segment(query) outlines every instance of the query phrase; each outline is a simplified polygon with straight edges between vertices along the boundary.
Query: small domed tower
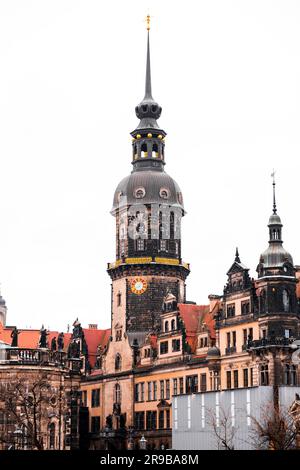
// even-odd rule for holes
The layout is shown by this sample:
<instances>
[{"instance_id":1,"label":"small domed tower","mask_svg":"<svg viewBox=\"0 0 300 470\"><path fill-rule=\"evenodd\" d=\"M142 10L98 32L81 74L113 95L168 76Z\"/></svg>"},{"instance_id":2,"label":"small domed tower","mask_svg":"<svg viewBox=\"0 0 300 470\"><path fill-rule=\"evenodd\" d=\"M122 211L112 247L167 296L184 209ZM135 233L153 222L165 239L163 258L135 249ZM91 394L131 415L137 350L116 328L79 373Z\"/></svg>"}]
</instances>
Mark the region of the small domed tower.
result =
<instances>
[{"instance_id":1,"label":"small domed tower","mask_svg":"<svg viewBox=\"0 0 300 470\"><path fill-rule=\"evenodd\" d=\"M150 55L150 41L148 28L147 39L147 47L145 96L135 109L136 114L140 121L135 130L131 132L132 140L132 172L119 183L114 194L112 213L116 221L116 262L108 264L108 272L112 280L112 330L116 324L124 332L146 332L159 330L161 309L164 298L170 291L180 303L185 301L185 280L189 272L189 266L181 260L181 218L185 215L181 190L173 178L165 172L165 139L166 133L157 123L162 111L161 107L152 97Z\"/></svg>"},{"instance_id":2,"label":"small domed tower","mask_svg":"<svg viewBox=\"0 0 300 470\"><path fill-rule=\"evenodd\" d=\"M264 330L263 335L284 337L288 335L296 337L298 333L298 322L294 320L299 317L299 310L296 292L296 285L297 281L292 256L283 246L282 233L282 223L277 211L275 192L275 180L273 180L273 211L269 219L268 227L269 229L269 246L261 255L257 269L258 279L256 283L257 287L256 291L258 296L258 311L260 319L260 326Z\"/></svg>"}]
</instances>

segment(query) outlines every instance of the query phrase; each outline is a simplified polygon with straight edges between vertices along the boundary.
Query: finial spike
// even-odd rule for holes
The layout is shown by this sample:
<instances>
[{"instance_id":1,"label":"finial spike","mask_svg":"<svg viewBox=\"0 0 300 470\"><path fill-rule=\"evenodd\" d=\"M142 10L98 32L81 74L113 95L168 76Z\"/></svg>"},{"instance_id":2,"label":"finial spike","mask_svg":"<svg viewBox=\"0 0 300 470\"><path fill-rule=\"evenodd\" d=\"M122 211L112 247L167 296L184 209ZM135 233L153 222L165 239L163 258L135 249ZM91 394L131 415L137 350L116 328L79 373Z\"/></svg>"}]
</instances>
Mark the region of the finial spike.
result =
<instances>
[{"instance_id":1,"label":"finial spike","mask_svg":"<svg viewBox=\"0 0 300 470\"><path fill-rule=\"evenodd\" d=\"M275 189L276 185L275 178L275 173L276 173L274 169L273 170L273 171L271 175L271 176L273 180L273 184L272 182L273 188L273 214L277 214L276 197Z\"/></svg>"},{"instance_id":2,"label":"finial spike","mask_svg":"<svg viewBox=\"0 0 300 470\"><path fill-rule=\"evenodd\" d=\"M145 98L152 99L152 95L151 78L151 74L150 53L150 32L149 34L150 28L150 15L147 15L147 52L146 73L145 94Z\"/></svg>"},{"instance_id":3,"label":"finial spike","mask_svg":"<svg viewBox=\"0 0 300 470\"><path fill-rule=\"evenodd\" d=\"M238 247L236 247L235 259L235 263L236 262L240 263L240 259L239 254Z\"/></svg>"}]
</instances>

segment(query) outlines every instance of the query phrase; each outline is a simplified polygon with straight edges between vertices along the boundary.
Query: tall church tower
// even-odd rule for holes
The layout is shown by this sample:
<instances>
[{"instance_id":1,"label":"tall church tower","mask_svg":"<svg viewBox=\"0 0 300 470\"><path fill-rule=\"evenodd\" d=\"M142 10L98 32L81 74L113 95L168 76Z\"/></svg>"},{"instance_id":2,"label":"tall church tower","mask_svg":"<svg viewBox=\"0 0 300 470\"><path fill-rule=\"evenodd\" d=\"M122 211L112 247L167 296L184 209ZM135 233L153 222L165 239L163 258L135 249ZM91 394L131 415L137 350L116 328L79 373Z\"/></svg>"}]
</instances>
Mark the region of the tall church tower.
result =
<instances>
[{"instance_id":1,"label":"tall church tower","mask_svg":"<svg viewBox=\"0 0 300 470\"><path fill-rule=\"evenodd\" d=\"M135 109L136 114L140 121L135 130L131 132L132 140L132 172L119 183L114 194L112 213L116 221L116 261L108 265L108 272L112 280L112 340L122 337L124 333L128 334L144 333L158 330L164 297L169 293L174 294L178 302L185 302L185 280L189 272L189 265L183 262L181 256L181 218L185 215L181 190L176 182L165 171L165 141L166 133L157 122L161 114L162 108L153 98L151 84L150 49L149 27L148 26L145 95Z\"/></svg>"}]
</instances>

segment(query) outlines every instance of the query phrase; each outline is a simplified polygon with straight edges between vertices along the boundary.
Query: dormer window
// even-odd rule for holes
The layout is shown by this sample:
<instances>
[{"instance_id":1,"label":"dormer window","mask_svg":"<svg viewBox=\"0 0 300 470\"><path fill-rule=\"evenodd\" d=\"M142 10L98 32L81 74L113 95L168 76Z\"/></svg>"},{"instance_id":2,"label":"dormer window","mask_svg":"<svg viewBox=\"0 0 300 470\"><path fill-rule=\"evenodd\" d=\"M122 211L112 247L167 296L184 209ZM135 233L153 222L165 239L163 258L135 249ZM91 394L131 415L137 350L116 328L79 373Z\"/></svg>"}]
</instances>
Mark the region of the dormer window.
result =
<instances>
[{"instance_id":1,"label":"dormer window","mask_svg":"<svg viewBox=\"0 0 300 470\"><path fill-rule=\"evenodd\" d=\"M227 306L227 318L231 318L235 316L235 304L231 304Z\"/></svg>"}]
</instances>

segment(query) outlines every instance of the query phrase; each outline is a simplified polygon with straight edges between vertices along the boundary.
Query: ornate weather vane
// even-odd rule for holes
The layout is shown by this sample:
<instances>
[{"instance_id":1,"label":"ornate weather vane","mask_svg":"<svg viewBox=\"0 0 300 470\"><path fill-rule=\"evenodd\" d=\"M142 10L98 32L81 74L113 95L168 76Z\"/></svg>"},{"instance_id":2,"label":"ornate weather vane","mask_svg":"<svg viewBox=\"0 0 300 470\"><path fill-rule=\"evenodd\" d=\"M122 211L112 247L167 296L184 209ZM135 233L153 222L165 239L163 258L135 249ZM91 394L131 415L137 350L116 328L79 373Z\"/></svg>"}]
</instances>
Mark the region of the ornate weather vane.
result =
<instances>
[{"instance_id":1,"label":"ornate weather vane","mask_svg":"<svg viewBox=\"0 0 300 470\"><path fill-rule=\"evenodd\" d=\"M273 213L276 214L277 212L276 201L275 188L276 184L275 177L275 173L276 173L274 169L273 170L273 171L271 175L271 176L273 180L273 184L272 182L273 186Z\"/></svg>"}]
</instances>

